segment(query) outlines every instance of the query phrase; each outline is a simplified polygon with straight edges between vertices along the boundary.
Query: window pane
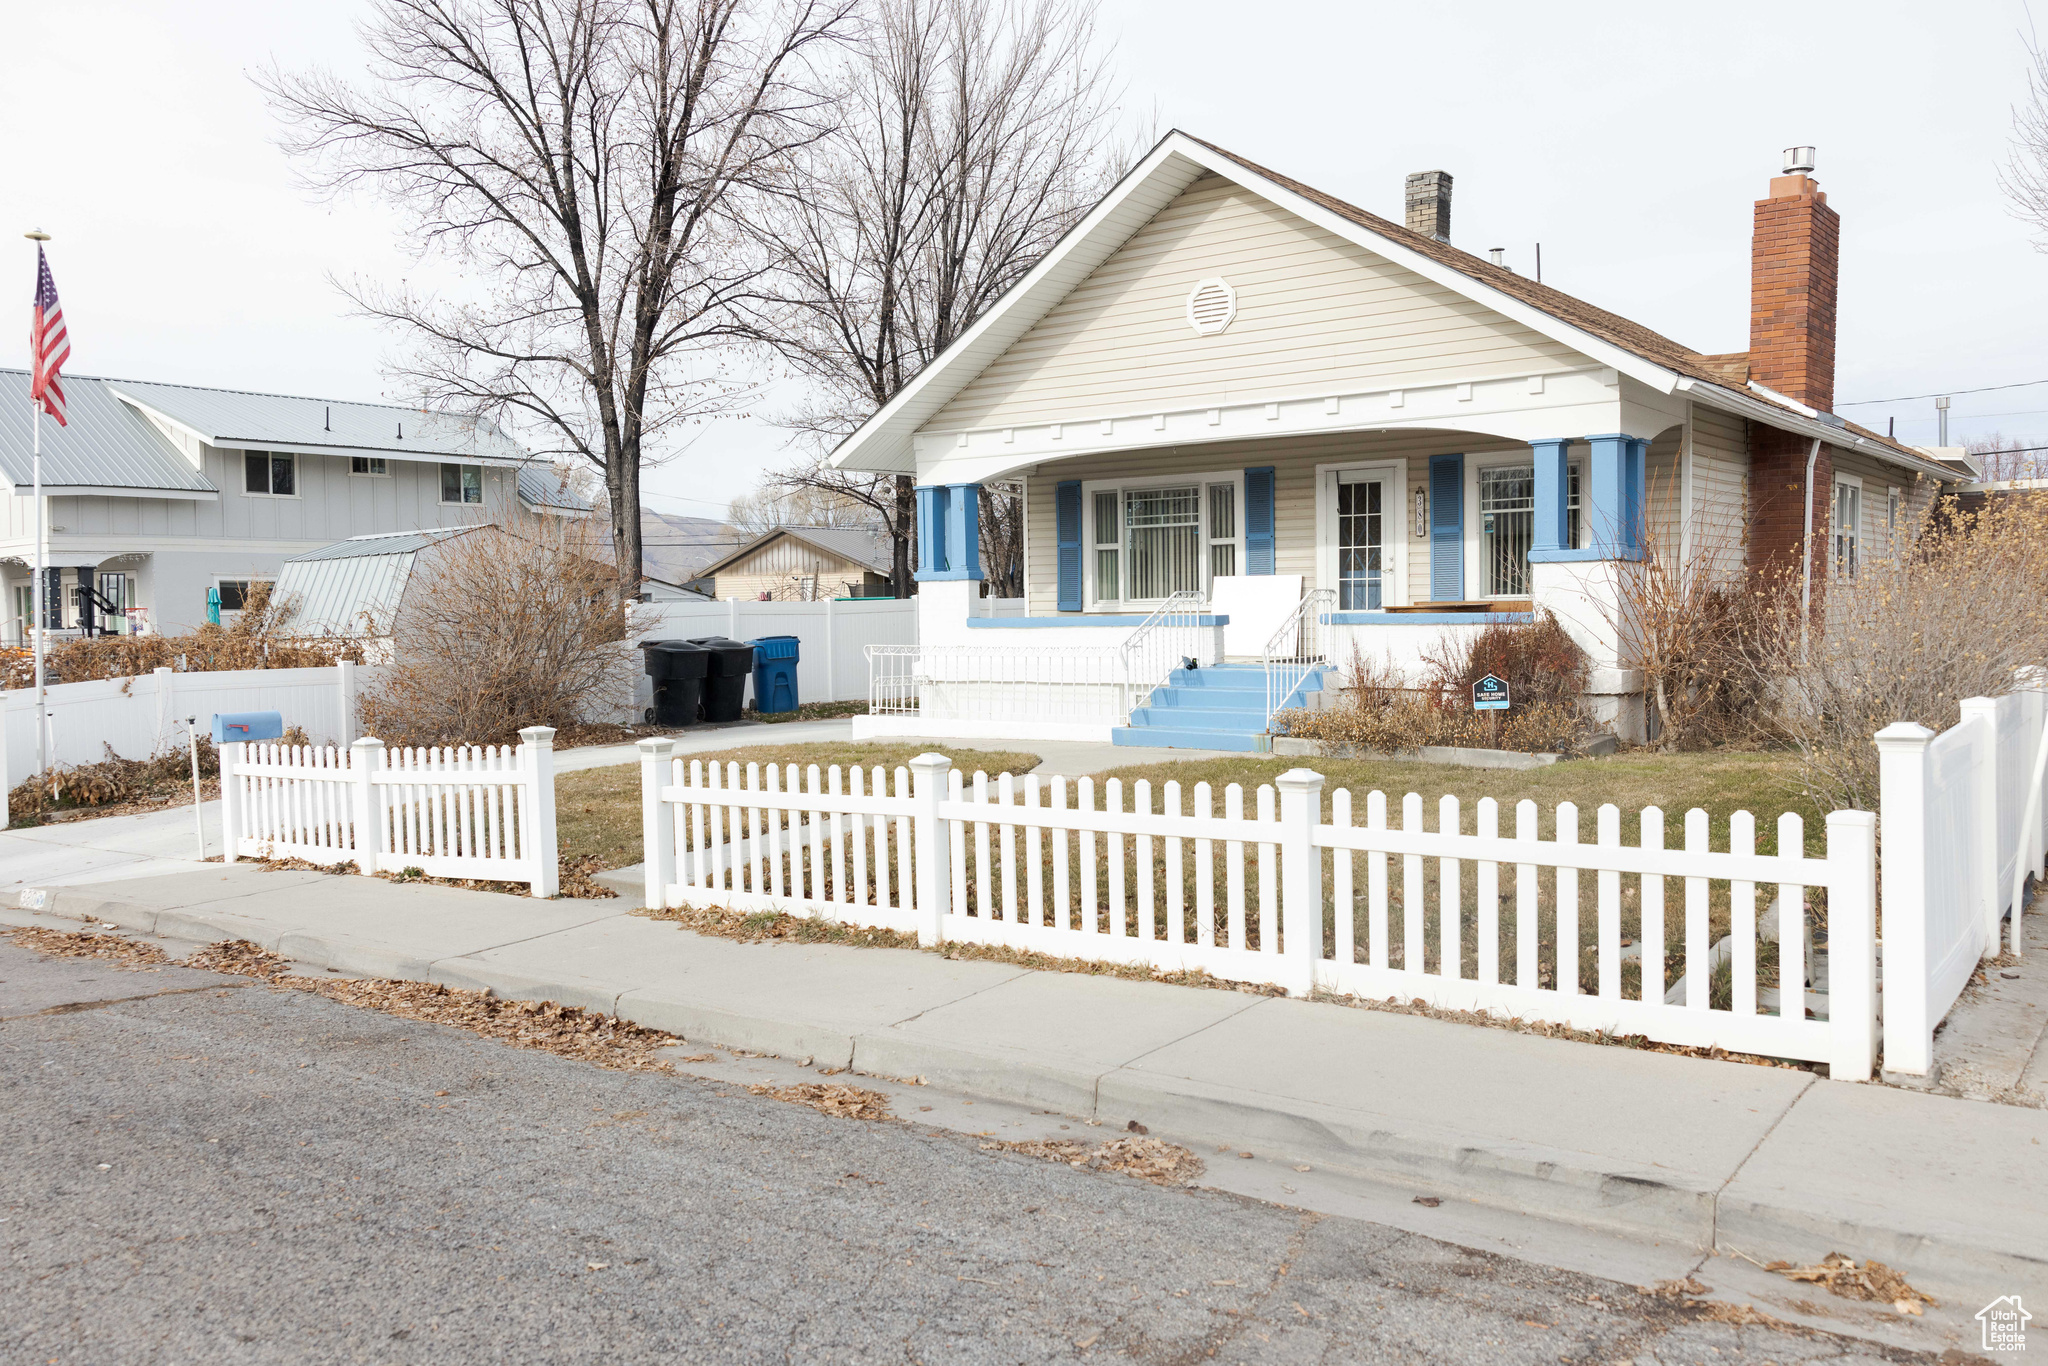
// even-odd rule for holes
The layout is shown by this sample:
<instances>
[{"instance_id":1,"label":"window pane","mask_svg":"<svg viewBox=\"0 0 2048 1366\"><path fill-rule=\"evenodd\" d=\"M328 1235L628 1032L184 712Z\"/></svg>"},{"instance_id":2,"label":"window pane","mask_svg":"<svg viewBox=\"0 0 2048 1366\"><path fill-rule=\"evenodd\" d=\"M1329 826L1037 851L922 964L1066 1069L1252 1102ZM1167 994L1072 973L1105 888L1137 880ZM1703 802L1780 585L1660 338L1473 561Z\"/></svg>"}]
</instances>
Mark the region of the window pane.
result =
<instances>
[{"instance_id":1,"label":"window pane","mask_svg":"<svg viewBox=\"0 0 2048 1366\"><path fill-rule=\"evenodd\" d=\"M287 496L295 494L295 458L288 455L276 455L271 458L271 492L276 495Z\"/></svg>"},{"instance_id":2,"label":"window pane","mask_svg":"<svg viewBox=\"0 0 2048 1366\"><path fill-rule=\"evenodd\" d=\"M482 468L478 466L462 466L462 501L467 504L481 504L483 500L482 493Z\"/></svg>"},{"instance_id":3,"label":"window pane","mask_svg":"<svg viewBox=\"0 0 2048 1366\"><path fill-rule=\"evenodd\" d=\"M1512 466L1480 470L1480 515L1483 552L1487 568L1487 592L1489 596L1520 596L1529 593L1528 555L1533 540L1534 466Z\"/></svg>"},{"instance_id":4,"label":"window pane","mask_svg":"<svg viewBox=\"0 0 2048 1366\"><path fill-rule=\"evenodd\" d=\"M1340 610L1379 610L1383 605L1384 520L1384 483L1376 481L1338 484L1338 589Z\"/></svg>"},{"instance_id":5,"label":"window pane","mask_svg":"<svg viewBox=\"0 0 2048 1366\"><path fill-rule=\"evenodd\" d=\"M1223 542L1210 545L1209 549L1210 563L1210 574L1212 578L1231 577L1237 575L1236 558L1236 545L1232 542Z\"/></svg>"},{"instance_id":6,"label":"window pane","mask_svg":"<svg viewBox=\"0 0 2048 1366\"><path fill-rule=\"evenodd\" d=\"M440 500L444 503L456 503L461 501L461 471L459 466L443 464L440 468L441 493Z\"/></svg>"},{"instance_id":7,"label":"window pane","mask_svg":"<svg viewBox=\"0 0 2048 1366\"><path fill-rule=\"evenodd\" d=\"M1130 600L1158 600L1176 591L1201 589L1203 580L1200 488L1190 487L1125 491L1124 500Z\"/></svg>"},{"instance_id":8,"label":"window pane","mask_svg":"<svg viewBox=\"0 0 2048 1366\"><path fill-rule=\"evenodd\" d=\"M1094 544L1114 547L1119 541L1117 519L1117 494L1113 491L1101 491L1093 495L1094 520Z\"/></svg>"},{"instance_id":9,"label":"window pane","mask_svg":"<svg viewBox=\"0 0 2048 1366\"><path fill-rule=\"evenodd\" d=\"M221 580L218 585L221 611L240 611L244 607L248 585L247 581Z\"/></svg>"},{"instance_id":10,"label":"window pane","mask_svg":"<svg viewBox=\"0 0 2048 1366\"><path fill-rule=\"evenodd\" d=\"M245 455L245 491L252 493L269 493L269 457L266 453L253 452Z\"/></svg>"},{"instance_id":11,"label":"window pane","mask_svg":"<svg viewBox=\"0 0 2048 1366\"><path fill-rule=\"evenodd\" d=\"M1096 550L1096 595L1099 600L1112 601L1119 600L1118 553L1115 548Z\"/></svg>"},{"instance_id":12,"label":"window pane","mask_svg":"<svg viewBox=\"0 0 2048 1366\"><path fill-rule=\"evenodd\" d=\"M1209 486L1209 537L1218 540L1235 540L1237 533L1235 510L1235 486L1226 484Z\"/></svg>"},{"instance_id":13,"label":"window pane","mask_svg":"<svg viewBox=\"0 0 2048 1366\"><path fill-rule=\"evenodd\" d=\"M1569 465L1568 471L1567 514L1567 549L1585 549L1582 533L1581 470L1579 465Z\"/></svg>"}]
</instances>

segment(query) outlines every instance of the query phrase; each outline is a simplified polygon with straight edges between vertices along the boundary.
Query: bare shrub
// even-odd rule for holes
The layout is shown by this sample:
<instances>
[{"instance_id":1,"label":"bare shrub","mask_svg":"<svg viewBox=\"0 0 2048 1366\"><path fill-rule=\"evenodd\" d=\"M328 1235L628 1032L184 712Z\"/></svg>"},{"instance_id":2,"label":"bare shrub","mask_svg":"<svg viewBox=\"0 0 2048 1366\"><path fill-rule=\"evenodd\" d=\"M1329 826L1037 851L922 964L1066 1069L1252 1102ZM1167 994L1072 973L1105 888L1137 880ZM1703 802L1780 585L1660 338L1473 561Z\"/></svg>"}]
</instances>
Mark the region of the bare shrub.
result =
<instances>
[{"instance_id":1,"label":"bare shrub","mask_svg":"<svg viewBox=\"0 0 2048 1366\"><path fill-rule=\"evenodd\" d=\"M141 676L161 666L189 672L277 668L326 667L341 661L364 662L363 641L351 636L293 634L288 628L296 603L291 600L272 601L270 584L252 583L243 610L230 625L205 624L189 634L84 637L59 643L45 651L45 678L51 683ZM3 662L6 688L33 687L33 660L28 649L7 651Z\"/></svg>"},{"instance_id":2,"label":"bare shrub","mask_svg":"<svg viewBox=\"0 0 2048 1366\"><path fill-rule=\"evenodd\" d=\"M1829 581L1819 615L1801 647L1796 593L1778 594L1756 632L1759 669L1778 692L1777 720L1802 754L1802 781L1807 795L1824 810L1848 807L1874 811L1878 800L1878 755L1870 737L1890 723L1910 720L1939 731L1957 723L1962 698L2003 695L2014 687L2016 671L2048 665L2048 496L2025 494L1996 499L1974 515L1943 506L1923 517L1919 536Z\"/></svg>"},{"instance_id":3,"label":"bare shrub","mask_svg":"<svg viewBox=\"0 0 2048 1366\"><path fill-rule=\"evenodd\" d=\"M638 656L626 638L614 566L585 522L538 517L507 528L481 527L422 551L394 620L390 662L377 686L360 702L365 730L400 745L509 743L521 728L539 725L560 729L613 711L629 702Z\"/></svg>"}]
</instances>

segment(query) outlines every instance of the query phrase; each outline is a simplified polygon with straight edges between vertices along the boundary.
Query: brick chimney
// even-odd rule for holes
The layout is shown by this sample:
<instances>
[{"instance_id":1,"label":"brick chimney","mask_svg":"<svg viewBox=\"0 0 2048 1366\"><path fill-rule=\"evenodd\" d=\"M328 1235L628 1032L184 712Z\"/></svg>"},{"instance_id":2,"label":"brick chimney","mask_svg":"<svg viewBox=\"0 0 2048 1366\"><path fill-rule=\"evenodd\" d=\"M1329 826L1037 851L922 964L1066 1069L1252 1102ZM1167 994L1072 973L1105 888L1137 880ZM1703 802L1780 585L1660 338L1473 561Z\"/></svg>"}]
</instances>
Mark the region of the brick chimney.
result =
<instances>
[{"instance_id":1,"label":"brick chimney","mask_svg":"<svg viewBox=\"0 0 2048 1366\"><path fill-rule=\"evenodd\" d=\"M1440 169L1408 174L1405 185L1405 204L1406 226L1412 230L1445 242L1449 242L1453 177Z\"/></svg>"},{"instance_id":2,"label":"brick chimney","mask_svg":"<svg viewBox=\"0 0 2048 1366\"><path fill-rule=\"evenodd\" d=\"M1791 148L1786 152L1785 173L1770 180L1769 196L1754 203L1749 378L1817 410L1833 411L1840 219L1812 178L1813 148Z\"/></svg>"}]
</instances>

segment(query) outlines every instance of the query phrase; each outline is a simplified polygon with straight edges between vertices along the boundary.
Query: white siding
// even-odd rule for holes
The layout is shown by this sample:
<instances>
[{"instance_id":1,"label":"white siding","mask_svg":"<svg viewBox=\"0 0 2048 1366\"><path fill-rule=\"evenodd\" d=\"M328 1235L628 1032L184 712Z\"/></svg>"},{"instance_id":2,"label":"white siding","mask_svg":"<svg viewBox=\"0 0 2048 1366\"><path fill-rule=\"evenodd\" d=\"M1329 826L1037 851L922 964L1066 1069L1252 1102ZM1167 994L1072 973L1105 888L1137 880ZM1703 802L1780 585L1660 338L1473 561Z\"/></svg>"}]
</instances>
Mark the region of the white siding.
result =
<instances>
[{"instance_id":1,"label":"white siding","mask_svg":"<svg viewBox=\"0 0 2048 1366\"><path fill-rule=\"evenodd\" d=\"M1264 393L1398 387L1430 378L1507 376L1585 364L1584 358L1545 337L1300 219L1219 177L1201 178L1133 237L925 426L937 431L1146 410L1155 403L1181 406ZM1198 337L1185 320L1185 299L1197 280L1223 276L1237 290L1237 317L1226 331Z\"/></svg>"},{"instance_id":2,"label":"white siding","mask_svg":"<svg viewBox=\"0 0 2048 1366\"><path fill-rule=\"evenodd\" d=\"M1714 563L1716 580L1726 583L1738 581L1746 571L1750 463L1746 421L1695 405L1692 411L1693 489L1691 552Z\"/></svg>"}]
</instances>

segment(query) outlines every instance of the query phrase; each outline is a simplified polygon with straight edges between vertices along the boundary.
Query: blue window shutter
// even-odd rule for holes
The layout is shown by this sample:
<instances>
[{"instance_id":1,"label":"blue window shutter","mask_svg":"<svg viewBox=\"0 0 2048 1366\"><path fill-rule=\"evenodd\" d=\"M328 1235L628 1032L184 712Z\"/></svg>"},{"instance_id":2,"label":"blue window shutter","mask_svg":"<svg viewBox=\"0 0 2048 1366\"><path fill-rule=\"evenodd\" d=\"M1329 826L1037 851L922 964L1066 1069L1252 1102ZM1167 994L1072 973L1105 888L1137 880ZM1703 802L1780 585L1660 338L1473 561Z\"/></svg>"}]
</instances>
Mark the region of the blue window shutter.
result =
<instances>
[{"instance_id":1,"label":"blue window shutter","mask_svg":"<svg viewBox=\"0 0 2048 1366\"><path fill-rule=\"evenodd\" d=\"M1245 525L1246 573L1253 575L1271 575L1275 573L1276 554L1275 531L1275 491L1273 466L1245 469Z\"/></svg>"},{"instance_id":2,"label":"blue window shutter","mask_svg":"<svg viewBox=\"0 0 2048 1366\"><path fill-rule=\"evenodd\" d=\"M1464 552L1462 530L1463 491L1463 458L1461 454L1445 454L1430 457L1430 530L1431 552L1430 594L1433 601L1458 601L1464 598Z\"/></svg>"},{"instance_id":3,"label":"blue window shutter","mask_svg":"<svg viewBox=\"0 0 2048 1366\"><path fill-rule=\"evenodd\" d=\"M1082 607L1082 487L1080 481L1063 481L1056 484L1055 509L1057 549L1057 611L1080 611Z\"/></svg>"}]
</instances>

